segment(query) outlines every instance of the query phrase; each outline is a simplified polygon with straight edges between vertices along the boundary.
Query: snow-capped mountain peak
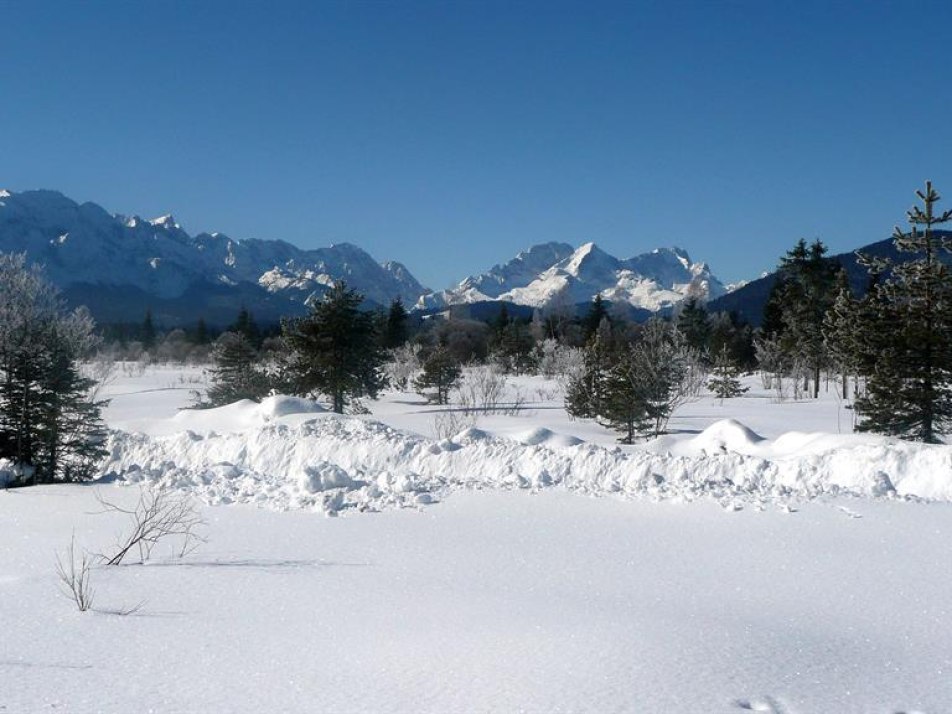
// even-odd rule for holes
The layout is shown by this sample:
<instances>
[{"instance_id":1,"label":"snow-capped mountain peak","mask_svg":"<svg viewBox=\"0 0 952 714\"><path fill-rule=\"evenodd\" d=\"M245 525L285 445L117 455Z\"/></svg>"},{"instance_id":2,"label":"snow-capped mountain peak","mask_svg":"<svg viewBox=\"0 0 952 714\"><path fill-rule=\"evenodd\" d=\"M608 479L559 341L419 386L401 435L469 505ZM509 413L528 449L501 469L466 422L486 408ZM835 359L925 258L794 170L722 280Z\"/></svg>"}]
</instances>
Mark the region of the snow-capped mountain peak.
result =
<instances>
[{"instance_id":1,"label":"snow-capped mountain peak","mask_svg":"<svg viewBox=\"0 0 952 714\"><path fill-rule=\"evenodd\" d=\"M659 248L622 261L599 248L595 242L586 242L573 250L568 244L551 243L533 247L502 266L497 265L486 273L466 278L454 289L424 296L419 304L422 308L490 300L503 300L534 307L544 307L556 301L574 304L588 302L597 293L609 300L653 311L672 306L691 294L707 298L717 297L725 292L723 285L713 276L706 263L692 263L687 252L679 248Z\"/></svg>"},{"instance_id":2,"label":"snow-capped mountain peak","mask_svg":"<svg viewBox=\"0 0 952 714\"><path fill-rule=\"evenodd\" d=\"M168 214L149 220L149 224L156 227L180 229L181 227L175 220L173 214Z\"/></svg>"}]
</instances>

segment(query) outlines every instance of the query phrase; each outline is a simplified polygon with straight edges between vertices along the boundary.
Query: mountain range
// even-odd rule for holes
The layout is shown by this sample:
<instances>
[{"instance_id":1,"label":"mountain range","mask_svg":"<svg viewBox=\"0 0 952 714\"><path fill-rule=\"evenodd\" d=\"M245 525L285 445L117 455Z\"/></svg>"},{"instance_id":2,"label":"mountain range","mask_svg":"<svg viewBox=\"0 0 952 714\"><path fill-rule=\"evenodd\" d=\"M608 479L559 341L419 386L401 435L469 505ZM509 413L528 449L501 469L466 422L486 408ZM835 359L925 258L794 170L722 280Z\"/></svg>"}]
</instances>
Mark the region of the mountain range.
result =
<instances>
[{"instance_id":1,"label":"mountain range","mask_svg":"<svg viewBox=\"0 0 952 714\"><path fill-rule=\"evenodd\" d=\"M569 244L552 242L533 246L505 264L495 266L488 271L465 279L452 289L423 296L417 306L425 308L492 301L503 301L531 307L543 307L559 303L573 305L589 302L597 293L609 302L625 304L653 312L673 306L691 293L706 300L726 294L726 288L711 272L706 263L693 263L687 253L679 248L662 248L627 259L615 258L590 241L575 249Z\"/></svg>"},{"instance_id":2,"label":"mountain range","mask_svg":"<svg viewBox=\"0 0 952 714\"><path fill-rule=\"evenodd\" d=\"M359 247L344 243L307 251L280 240L233 239L221 233L188 234L170 214L154 219L111 214L95 203L77 203L55 191L39 190L16 193L0 190L0 252L25 252L29 260L44 265L47 277L61 289L70 304L87 304L99 321L140 320L146 308L151 309L157 323L171 325L203 317L212 324L228 324L244 303L261 319L272 322L283 315L304 313L306 298L323 293L338 278L359 289L370 302L386 306L395 296L412 305L426 291L402 264L394 262L378 263Z\"/></svg>"},{"instance_id":3,"label":"mountain range","mask_svg":"<svg viewBox=\"0 0 952 714\"><path fill-rule=\"evenodd\" d=\"M171 214L152 219L110 213L95 203L78 203L56 191L38 190L19 192L0 191L0 252L25 252L31 262L40 263L70 304L86 304L101 322L138 322L149 309L158 325L175 326L203 318L210 324L227 325L244 305L260 320L270 322L286 315L303 314L310 298L319 297L339 278L364 295L369 305L387 306L397 296L407 305L432 312L451 306L503 301L529 308L589 302L596 293L609 301L652 312L673 306L689 294L715 300L728 291L704 263L696 263L680 248L661 248L625 259L613 257L590 242L577 247L555 242L537 245L486 272L465 278L454 288L434 293L420 284L405 266L396 262L378 262L359 247L346 243L306 251L281 240L233 239L221 233L188 234Z\"/></svg>"}]
</instances>

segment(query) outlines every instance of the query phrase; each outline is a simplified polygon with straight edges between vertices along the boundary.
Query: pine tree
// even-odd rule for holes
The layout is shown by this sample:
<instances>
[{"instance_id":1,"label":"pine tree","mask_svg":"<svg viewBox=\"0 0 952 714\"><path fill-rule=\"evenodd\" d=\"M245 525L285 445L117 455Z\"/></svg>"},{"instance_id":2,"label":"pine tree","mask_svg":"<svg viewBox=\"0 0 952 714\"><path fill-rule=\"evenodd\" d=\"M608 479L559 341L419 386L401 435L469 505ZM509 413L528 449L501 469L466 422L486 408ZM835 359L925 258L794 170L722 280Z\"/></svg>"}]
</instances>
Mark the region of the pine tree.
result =
<instances>
[{"instance_id":1,"label":"pine tree","mask_svg":"<svg viewBox=\"0 0 952 714\"><path fill-rule=\"evenodd\" d=\"M257 351L246 335L240 332L225 332L217 340L213 354L214 366L210 371L212 383L207 392L207 406L219 406L232 403L244 399L259 401L271 391L268 378L258 367L259 357Z\"/></svg>"},{"instance_id":2,"label":"pine tree","mask_svg":"<svg viewBox=\"0 0 952 714\"><path fill-rule=\"evenodd\" d=\"M771 287L764 308L761 324L761 333L768 338L778 337L784 330L783 315L783 306L786 283L782 275L777 275Z\"/></svg>"},{"instance_id":3,"label":"pine tree","mask_svg":"<svg viewBox=\"0 0 952 714\"><path fill-rule=\"evenodd\" d=\"M141 328L140 333L142 345L147 350L151 349L154 347L156 340L156 331L154 326L152 313L151 309L147 309Z\"/></svg>"},{"instance_id":4,"label":"pine tree","mask_svg":"<svg viewBox=\"0 0 952 714\"><path fill-rule=\"evenodd\" d=\"M684 337L688 345L702 353L707 350L709 333L708 320L708 314L701 301L696 297L692 296L685 300L677 317L677 327Z\"/></svg>"},{"instance_id":5,"label":"pine tree","mask_svg":"<svg viewBox=\"0 0 952 714\"><path fill-rule=\"evenodd\" d=\"M200 317L197 322L195 330L192 339L193 344L200 345L204 345L208 343L209 339L208 330L204 318Z\"/></svg>"},{"instance_id":6,"label":"pine tree","mask_svg":"<svg viewBox=\"0 0 952 714\"><path fill-rule=\"evenodd\" d=\"M588 312L581 322L583 340L584 339L587 344L595 334L604 319L609 319L608 311L600 294L595 294Z\"/></svg>"},{"instance_id":7,"label":"pine tree","mask_svg":"<svg viewBox=\"0 0 952 714\"><path fill-rule=\"evenodd\" d=\"M582 369L569 380L566 388L565 407L568 414L576 418L597 418L603 411L608 373L614 361L615 346L613 338L611 324L606 316L602 318L601 324L584 349Z\"/></svg>"},{"instance_id":8,"label":"pine tree","mask_svg":"<svg viewBox=\"0 0 952 714\"><path fill-rule=\"evenodd\" d=\"M242 306L234 324L228 328L228 331L244 335L250 345L255 349L260 348L262 340L260 331L250 311L244 306Z\"/></svg>"},{"instance_id":9,"label":"pine tree","mask_svg":"<svg viewBox=\"0 0 952 714\"><path fill-rule=\"evenodd\" d=\"M748 391L748 387L742 387L738 378L741 372L739 367L732 357L729 349L725 345L716 355L712 371L712 375L707 385L709 389L722 404L724 399L740 396Z\"/></svg>"},{"instance_id":10,"label":"pine tree","mask_svg":"<svg viewBox=\"0 0 952 714\"><path fill-rule=\"evenodd\" d=\"M460 365L452 356L444 345L437 345L424 359L422 365L422 372L414 381L414 388L422 394L433 388L435 392L432 396L432 401L441 405L448 404L450 391L459 384L462 373Z\"/></svg>"},{"instance_id":11,"label":"pine tree","mask_svg":"<svg viewBox=\"0 0 952 714\"><path fill-rule=\"evenodd\" d=\"M833 301L837 266L825 258L827 247L818 239L808 246L802 238L797 244L781 261L780 269L784 276L782 299L783 344L799 363L806 367L805 379L812 377L814 399L818 397L821 371L827 362L826 344L823 330L824 318Z\"/></svg>"},{"instance_id":12,"label":"pine tree","mask_svg":"<svg viewBox=\"0 0 952 714\"><path fill-rule=\"evenodd\" d=\"M532 371L535 367L534 350L535 345L529 327L525 324L516 320L511 320L490 337L489 349L491 358L504 372L520 374Z\"/></svg>"},{"instance_id":13,"label":"pine tree","mask_svg":"<svg viewBox=\"0 0 952 714\"><path fill-rule=\"evenodd\" d=\"M928 181L924 191L915 192L923 205L911 208L906 214L912 229L905 233L897 226L893 235L896 250L914 255L914 259L893 266L889 278L877 284L864 306L863 321L864 342L858 349L857 361L866 367L867 392L856 400L855 407L861 418L857 428L936 444L952 423L952 276L939 254L950 251L950 242L935 235L933 227L952 220L952 211L935 213L935 205L941 198Z\"/></svg>"},{"instance_id":14,"label":"pine tree","mask_svg":"<svg viewBox=\"0 0 952 714\"><path fill-rule=\"evenodd\" d=\"M409 320L409 316L400 297L396 297L391 303L387 315L384 327L383 342L383 346L388 349L393 349L401 346L406 343L409 335L408 324Z\"/></svg>"},{"instance_id":15,"label":"pine tree","mask_svg":"<svg viewBox=\"0 0 952 714\"><path fill-rule=\"evenodd\" d=\"M282 327L285 340L292 353L292 368L298 390L304 393L318 392L331 397L333 411L341 414L352 399L367 396L374 398L385 385L385 378L381 370L385 355L380 346L372 314L359 310L364 297L339 280L313 308L310 315L299 320L285 322Z\"/></svg>"},{"instance_id":16,"label":"pine tree","mask_svg":"<svg viewBox=\"0 0 952 714\"><path fill-rule=\"evenodd\" d=\"M859 367L857 363L858 345L861 336L858 332L860 321L859 311L861 306L852 293L845 270L839 270L835 282L835 298L824 319L823 332L827 353L831 363L840 374L843 400L848 398L848 376L859 374Z\"/></svg>"},{"instance_id":17,"label":"pine tree","mask_svg":"<svg viewBox=\"0 0 952 714\"><path fill-rule=\"evenodd\" d=\"M98 344L92 320L83 308L67 314L57 292L36 268L27 268L24 255L0 255L0 456L11 460L29 474L31 483L86 479L103 451L104 428L101 418L102 402L90 398L93 381L81 375L79 360L87 356Z\"/></svg>"}]
</instances>

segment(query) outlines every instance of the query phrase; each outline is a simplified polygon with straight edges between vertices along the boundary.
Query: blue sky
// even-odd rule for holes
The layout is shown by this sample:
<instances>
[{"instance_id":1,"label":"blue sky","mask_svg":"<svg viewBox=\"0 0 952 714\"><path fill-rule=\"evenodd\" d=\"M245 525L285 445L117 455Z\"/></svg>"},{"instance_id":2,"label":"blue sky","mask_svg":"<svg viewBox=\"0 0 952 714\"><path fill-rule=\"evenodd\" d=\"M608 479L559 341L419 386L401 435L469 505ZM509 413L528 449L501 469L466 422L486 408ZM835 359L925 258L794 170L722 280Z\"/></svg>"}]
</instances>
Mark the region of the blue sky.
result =
<instances>
[{"instance_id":1,"label":"blue sky","mask_svg":"<svg viewBox=\"0 0 952 714\"><path fill-rule=\"evenodd\" d=\"M555 240L577 244L590 240L622 258L667 244L684 247L726 281L757 276L800 238L820 238L838 253L888 236L927 177L952 201L951 54L946 36L952 4L918 2L538 2L0 2L0 188L55 188L77 200L98 202L110 211L152 216L172 212L189 232L218 230L237 238L281 238L306 248L353 241L379 259L399 259L424 283L437 289L504 260L534 243Z\"/></svg>"}]
</instances>

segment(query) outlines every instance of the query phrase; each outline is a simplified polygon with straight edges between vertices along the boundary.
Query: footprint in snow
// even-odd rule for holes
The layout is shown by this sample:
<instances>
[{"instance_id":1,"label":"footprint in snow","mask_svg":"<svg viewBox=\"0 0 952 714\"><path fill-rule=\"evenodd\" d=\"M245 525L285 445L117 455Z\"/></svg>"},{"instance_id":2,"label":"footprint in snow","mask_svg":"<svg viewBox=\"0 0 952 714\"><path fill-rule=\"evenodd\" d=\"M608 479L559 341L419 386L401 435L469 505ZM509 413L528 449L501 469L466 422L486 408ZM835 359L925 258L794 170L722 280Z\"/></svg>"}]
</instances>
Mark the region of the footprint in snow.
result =
<instances>
[{"instance_id":1,"label":"footprint in snow","mask_svg":"<svg viewBox=\"0 0 952 714\"><path fill-rule=\"evenodd\" d=\"M760 712L768 714L793 714L790 710L784 707L779 701L772 697L766 696L756 699L740 699L733 702L736 707L743 711Z\"/></svg>"}]
</instances>

